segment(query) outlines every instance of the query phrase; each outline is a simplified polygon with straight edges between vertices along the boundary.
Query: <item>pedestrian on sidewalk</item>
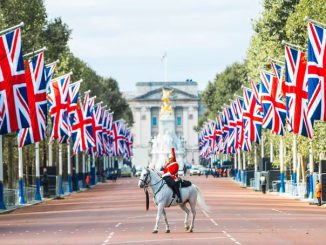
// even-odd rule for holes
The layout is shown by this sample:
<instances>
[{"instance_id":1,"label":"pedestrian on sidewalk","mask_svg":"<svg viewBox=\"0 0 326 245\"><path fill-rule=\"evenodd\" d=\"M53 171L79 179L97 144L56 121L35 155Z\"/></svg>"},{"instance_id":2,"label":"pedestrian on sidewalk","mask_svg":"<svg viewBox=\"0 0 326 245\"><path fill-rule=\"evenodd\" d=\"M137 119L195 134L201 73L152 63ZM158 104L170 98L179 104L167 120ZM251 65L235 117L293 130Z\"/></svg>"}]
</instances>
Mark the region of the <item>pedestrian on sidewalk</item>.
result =
<instances>
[{"instance_id":1,"label":"pedestrian on sidewalk","mask_svg":"<svg viewBox=\"0 0 326 245\"><path fill-rule=\"evenodd\" d=\"M263 175L261 175L260 180L262 192L264 195L266 192L266 177Z\"/></svg>"},{"instance_id":2,"label":"pedestrian on sidewalk","mask_svg":"<svg viewBox=\"0 0 326 245\"><path fill-rule=\"evenodd\" d=\"M89 186L90 182L90 175L88 174L87 173L85 181L86 183L86 188L87 188L91 187Z\"/></svg>"},{"instance_id":3,"label":"pedestrian on sidewalk","mask_svg":"<svg viewBox=\"0 0 326 245\"><path fill-rule=\"evenodd\" d=\"M321 191L322 187L320 182L318 181L320 180L317 180L316 185L315 197L317 198L318 202L318 204L316 205L321 206Z\"/></svg>"},{"instance_id":4,"label":"pedestrian on sidewalk","mask_svg":"<svg viewBox=\"0 0 326 245\"><path fill-rule=\"evenodd\" d=\"M44 197L49 197L48 186L48 179L47 168L44 168L43 171L42 181L41 182L43 186Z\"/></svg>"}]
</instances>

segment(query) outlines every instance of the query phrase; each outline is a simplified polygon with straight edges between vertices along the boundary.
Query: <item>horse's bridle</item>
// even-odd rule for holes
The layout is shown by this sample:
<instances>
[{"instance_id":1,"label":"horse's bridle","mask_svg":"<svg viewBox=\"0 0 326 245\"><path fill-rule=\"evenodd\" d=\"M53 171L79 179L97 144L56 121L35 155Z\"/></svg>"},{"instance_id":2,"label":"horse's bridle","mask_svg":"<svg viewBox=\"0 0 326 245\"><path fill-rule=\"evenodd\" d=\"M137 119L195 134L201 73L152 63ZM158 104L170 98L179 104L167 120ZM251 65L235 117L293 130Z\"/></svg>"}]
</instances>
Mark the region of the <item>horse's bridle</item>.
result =
<instances>
[{"instance_id":1,"label":"horse's bridle","mask_svg":"<svg viewBox=\"0 0 326 245\"><path fill-rule=\"evenodd\" d=\"M148 168L147 170L146 168L147 173L145 178L143 179L139 178L140 182L141 180L143 184L144 182L144 189L149 187L150 186L154 186L161 182L162 181L164 180L162 179L160 179L157 183L150 185L149 185L151 178L149 172ZM147 178L149 178L148 183L147 182Z\"/></svg>"},{"instance_id":2,"label":"horse's bridle","mask_svg":"<svg viewBox=\"0 0 326 245\"><path fill-rule=\"evenodd\" d=\"M141 183L144 183L144 189L148 187L149 185L148 183L149 183L151 179L150 175L149 174L149 170L148 169L146 170L147 172L145 179L140 179L142 178L138 179L143 182ZM149 180L147 184L147 180L149 177Z\"/></svg>"}]
</instances>

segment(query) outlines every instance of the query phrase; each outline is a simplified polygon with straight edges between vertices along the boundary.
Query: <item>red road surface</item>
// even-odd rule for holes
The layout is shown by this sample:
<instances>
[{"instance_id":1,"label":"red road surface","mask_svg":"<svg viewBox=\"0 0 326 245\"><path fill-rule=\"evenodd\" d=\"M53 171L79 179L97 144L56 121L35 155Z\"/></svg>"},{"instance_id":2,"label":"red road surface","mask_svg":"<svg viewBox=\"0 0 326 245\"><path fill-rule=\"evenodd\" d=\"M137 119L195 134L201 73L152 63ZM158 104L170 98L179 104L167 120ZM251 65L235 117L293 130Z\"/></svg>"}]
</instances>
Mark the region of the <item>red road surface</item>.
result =
<instances>
[{"instance_id":1,"label":"red road surface","mask_svg":"<svg viewBox=\"0 0 326 245\"><path fill-rule=\"evenodd\" d=\"M310 205L306 202L289 199L272 194L263 194L242 188L230 179L226 178L207 178L203 177L186 177L200 187L210 209L210 213L203 213L197 205L197 215L194 233L186 233L183 229L184 214L178 207L168 208L167 212L171 233L169 234L164 233L165 227L162 219L158 235L151 233L155 223L156 209L151 201L149 211L145 212L145 196L143 190L137 187L138 178L119 179L116 183L99 184L87 192L75 193L62 200L52 200L41 204L23 208L8 214L0 214L0 244L133 244L291 244L326 244L326 212L324 206L320 207Z\"/></svg>"}]
</instances>

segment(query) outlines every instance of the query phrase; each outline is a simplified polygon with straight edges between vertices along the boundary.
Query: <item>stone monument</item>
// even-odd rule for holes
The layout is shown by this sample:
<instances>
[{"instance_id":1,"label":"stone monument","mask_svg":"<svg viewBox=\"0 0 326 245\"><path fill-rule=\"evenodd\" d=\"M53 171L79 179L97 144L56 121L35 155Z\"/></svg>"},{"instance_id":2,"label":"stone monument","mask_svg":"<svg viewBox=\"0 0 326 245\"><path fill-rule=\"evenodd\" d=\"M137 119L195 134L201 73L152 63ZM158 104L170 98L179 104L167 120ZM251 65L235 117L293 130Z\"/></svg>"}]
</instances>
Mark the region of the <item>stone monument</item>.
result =
<instances>
[{"instance_id":1,"label":"stone monument","mask_svg":"<svg viewBox=\"0 0 326 245\"><path fill-rule=\"evenodd\" d=\"M168 160L168 156L171 152L172 147L175 147L176 159L179 165L179 170L183 170L185 162L185 141L175 135L175 119L170 100L170 96L174 90L167 90L163 88L162 91L162 101L163 103L161 107L159 118L158 131L158 135L152 139L151 157L151 161L150 166L156 169L161 169Z\"/></svg>"}]
</instances>

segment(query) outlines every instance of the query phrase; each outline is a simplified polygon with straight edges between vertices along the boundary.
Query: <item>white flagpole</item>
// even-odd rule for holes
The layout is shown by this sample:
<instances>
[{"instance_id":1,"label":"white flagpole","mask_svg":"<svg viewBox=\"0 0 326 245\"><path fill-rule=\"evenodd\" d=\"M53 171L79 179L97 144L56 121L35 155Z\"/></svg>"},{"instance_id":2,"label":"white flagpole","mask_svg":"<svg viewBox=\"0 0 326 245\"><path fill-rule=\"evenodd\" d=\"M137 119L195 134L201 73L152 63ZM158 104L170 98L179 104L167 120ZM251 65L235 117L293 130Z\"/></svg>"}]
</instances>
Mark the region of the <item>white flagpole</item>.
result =
<instances>
[{"instance_id":1,"label":"white flagpole","mask_svg":"<svg viewBox=\"0 0 326 245\"><path fill-rule=\"evenodd\" d=\"M273 143L274 142L270 141L270 162L273 163Z\"/></svg>"},{"instance_id":2,"label":"white flagpole","mask_svg":"<svg viewBox=\"0 0 326 245\"><path fill-rule=\"evenodd\" d=\"M79 191L79 156L78 151L75 156L75 179L72 181L75 181L76 191Z\"/></svg>"},{"instance_id":3,"label":"white flagpole","mask_svg":"<svg viewBox=\"0 0 326 245\"><path fill-rule=\"evenodd\" d=\"M283 140L283 136L281 136L280 141L280 188L279 192L282 193L286 192L285 191L284 174L284 149Z\"/></svg>"},{"instance_id":4,"label":"white flagpole","mask_svg":"<svg viewBox=\"0 0 326 245\"><path fill-rule=\"evenodd\" d=\"M237 175L238 177L238 181L241 182L242 169L241 158L241 154L239 149L238 154L238 160L237 158L238 162L238 171Z\"/></svg>"},{"instance_id":5,"label":"white flagpole","mask_svg":"<svg viewBox=\"0 0 326 245\"><path fill-rule=\"evenodd\" d=\"M6 208L4 200L4 188L3 183L4 179L3 172L3 157L2 140L2 135L0 135L0 209L6 209Z\"/></svg>"},{"instance_id":6,"label":"white flagpole","mask_svg":"<svg viewBox=\"0 0 326 245\"><path fill-rule=\"evenodd\" d=\"M96 157L95 159L95 154L93 151L92 156L92 161L91 174L92 178L91 179L91 185L95 185L96 183L96 174L95 163Z\"/></svg>"},{"instance_id":7,"label":"white flagpole","mask_svg":"<svg viewBox=\"0 0 326 245\"><path fill-rule=\"evenodd\" d=\"M86 157L85 152L82 152L82 187L85 188L86 188L86 181L85 183L86 173L85 175L86 171Z\"/></svg>"},{"instance_id":8,"label":"white flagpole","mask_svg":"<svg viewBox=\"0 0 326 245\"><path fill-rule=\"evenodd\" d=\"M40 201L42 200L40 189L41 188L40 175L40 157L39 146L39 142L36 142L35 145L35 155L36 173L36 185L35 200Z\"/></svg>"},{"instance_id":9,"label":"white flagpole","mask_svg":"<svg viewBox=\"0 0 326 245\"><path fill-rule=\"evenodd\" d=\"M297 175L296 171L297 167L297 149L296 140L296 136L297 135L293 134L293 149L292 147L293 153L292 151L293 155L293 176L292 174L293 178L293 184L296 184L297 182Z\"/></svg>"},{"instance_id":10,"label":"white flagpole","mask_svg":"<svg viewBox=\"0 0 326 245\"><path fill-rule=\"evenodd\" d=\"M0 35L2 35L3 34L11 31L21 27L24 26L24 22L19 23L18 25L8 28L4 30L0 31Z\"/></svg>"},{"instance_id":11,"label":"white flagpole","mask_svg":"<svg viewBox=\"0 0 326 245\"><path fill-rule=\"evenodd\" d=\"M19 157L18 161L18 165L19 181L19 204L21 204L21 205L26 203L25 200L24 191L24 187L23 170L23 155L22 148L20 147L18 147L18 157Z\"/></svg>"},{"instance_id":12,"label":"white flagpole","mask_svg":"<svg viewBox=\"0 0 326 245\"><path fill-rule=\"evenodd\" d=\"M51 143L53 142L49 143L48 148L49 153L49 157L48 166L51 167L53 166L53 154L52 147L53 143Z\"/></svg>"},{"instance_id":13,"label":"white flagpole","mask_svg":"<svg viewBox=\"0 0 326 245\"><path fill-rule=\"evenodd\" d=\"M63 184L63 178L62 173L63 175L62 157L62 144L59 144L59 188L58 192L59 196L64 195Z\"/></svg>"},{"instance_id":14,"label":"white flagpole","mask_svg":"<svg viewBox=\"0 0 326 245\"><path fill-rule=\"evenodd\" d=\"M235 170L235 173L237 172L238 169L238 166L237 166L237 153L234 154L234 170ZM235 176L235 177L237 177ZM236 178L235 179L236 179Z\"/></svg>"},{"instance_id":15,"label":"white flagpole","mask_svg":"<svg viewBox=\"0 0 326 245\"><path fill-rule=\"evenodd\" d=\"M258 170L257 157L257 146L258 145L254 144L254 168L255 174Z\"/></svg>"},{"instance_id":16,"label":"white flagpole","mask_svg":"<svg viewBox=\"0 0 326 245\"><path fill-rule=\"evenodd\" d=\"M71 192L73 191L72 187L72 183L71 168L71 160L70 147L70 143L68 140L67 145L67 172L68 176L67 174L68 188L68 192L72 193Z\"/></svg>"},{"instance_id":17,"label":"white flagpole","mask_svg":"<svg viewBox=\"0 0 326 245\"><path fill-rule=\"evenodd\" d=\"M310 174L309 179L309 199L313 199L314 197L313 192L314 194L313 185L313 173L314 171L313 156L312 139L310 139L309 142L309 170Z\"/></svg>"}]
</instances>

